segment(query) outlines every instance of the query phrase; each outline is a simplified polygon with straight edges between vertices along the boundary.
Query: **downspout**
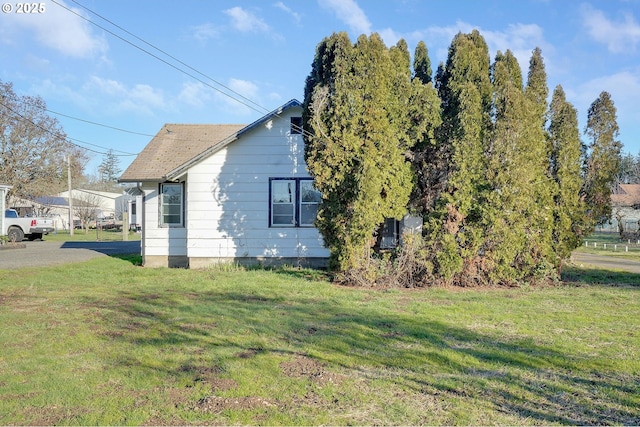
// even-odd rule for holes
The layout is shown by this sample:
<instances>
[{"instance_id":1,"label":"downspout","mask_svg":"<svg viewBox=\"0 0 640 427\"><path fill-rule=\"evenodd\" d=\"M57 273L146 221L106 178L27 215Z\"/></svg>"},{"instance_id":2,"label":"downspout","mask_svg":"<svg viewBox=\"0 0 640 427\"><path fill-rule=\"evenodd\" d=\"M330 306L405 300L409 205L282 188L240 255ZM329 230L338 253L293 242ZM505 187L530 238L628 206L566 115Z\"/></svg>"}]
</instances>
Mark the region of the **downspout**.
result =
<instances>
[{"instance_id":1,"label":"downspout","mask_svg":"<svg viewBox=\"0 0 640 427\"><path fill-rule=\"evenodd\" d=\"M140 216L141 234L141 250L142 264L144 267L145 261L145 252L146 230L145 222L146 220L146 212L145 208L146 200L146 196L141 186L141 182L136 182L136 187L142 195L142 202L140 207L136 206L136 217Z\"/></svg>"}]
</instances>

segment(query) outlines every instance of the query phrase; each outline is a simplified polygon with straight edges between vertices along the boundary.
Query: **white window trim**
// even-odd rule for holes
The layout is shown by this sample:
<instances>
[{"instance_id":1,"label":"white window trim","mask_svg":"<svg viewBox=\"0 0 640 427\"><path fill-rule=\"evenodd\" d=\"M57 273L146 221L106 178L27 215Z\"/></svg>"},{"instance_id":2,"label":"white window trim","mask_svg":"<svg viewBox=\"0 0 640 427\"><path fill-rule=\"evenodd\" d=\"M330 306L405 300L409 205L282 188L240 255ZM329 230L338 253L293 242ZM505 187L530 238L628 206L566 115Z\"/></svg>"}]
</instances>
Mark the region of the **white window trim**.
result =
<instances>
[{"instance_id":1,"label":"white window trim","mask_svg":"<svg viewBox=\"0 0 640 427\"><path fill-rule=\"evenodd\" d=\"M159 189L159 227L164 228L184 228L185 200L185 190L183 182L166 182L160 184ZM176 223L168 223L164 221L165 214L164 213L164 194L163 190L165 186L179 186L180 190L180 221Z\"/></svg>"},{"instance_id":2,"label":"white window trim","mask_svg":"<svg viewBox=\"0 0 640 427\"><path fill-rule=\"evenodd\" d=\"M308 202L303 202L301 195L301 182L313 182L313 178L305 177L288 178L282 177L273 177L269 179L269 228L314 228L314 223L301 223L301 213L303 205L309 205L314 203ZM293 214L293 222L290 224L274 224L274 217L273 186L274 182L284 182L288 181L294 184L294 190L292 194L293 198L292 202L294 211Z\"/></svg>"}]
</instances>

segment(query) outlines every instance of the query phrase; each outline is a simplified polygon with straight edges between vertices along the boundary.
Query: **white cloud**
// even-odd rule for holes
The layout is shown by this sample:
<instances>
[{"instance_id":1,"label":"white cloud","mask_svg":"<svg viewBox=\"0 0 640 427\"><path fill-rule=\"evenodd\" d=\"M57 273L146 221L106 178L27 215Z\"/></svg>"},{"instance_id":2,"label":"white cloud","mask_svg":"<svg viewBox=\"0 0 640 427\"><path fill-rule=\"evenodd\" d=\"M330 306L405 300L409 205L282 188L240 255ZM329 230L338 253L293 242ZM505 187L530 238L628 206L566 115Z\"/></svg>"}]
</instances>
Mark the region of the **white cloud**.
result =
<instances>
[{"instance_id":1,"label":"white cloud","mask_svg":"<svg viewBox=\"0 0 640 427\"><path fill-rule=\"evenodd\" d=\"M212 98L212 89L199 82L188 82L183 84L182 89L178 96L179 101L187 105L200 108L206 105Z\"/></svg>"},{"instance_id":2,"label":"white cloud","mask_svg":"<svg viewBox=\"0 0 640 427\"><path fill-rule=\"evenodd\" d=\"M583 23L592 39L607 46L608 50L613 53L624 53L630 51L635 51L636 47L640 42L640 25L635 20L633 15L629 14L624 14L622 19L616 22L608 19L603 12L594 8L588 4L583 4L580 11Z\"/></svg>"},{"instance_id":3,"label":"white cloud","mask_svg":"<svg viewBox=\"0 0 640 427\"><path fill-rule=\"evenodd\" d=\"M438 63L446 61L450 44L458 33L469 34L476 28L485 40L489 49L490 60L493 61L498 50L505 52L509 49L517 59L524 75L526 75L532 51L537 47L541 48L545 62L548 56L554 52L554 48L545 40L542 28L535 24L511 24L502 30L486 30L463 21L457 21L454 25L446 26L435 26L405 34L399 34L390 29L386 29L380 32L388 47L394 45L400 38L404 38L408 43L416 43L421 40L426 42L434 70Z\"/></svg>"},{"instance_id":4,"label":"white cloud","mask_svg":"<svg viewBox=\"0 0 640 427\"><path fill-rule=\"evenodd\" d=\"M535 24L510 24L505 31L488 31L484 30L480 31L487 42L493 59L498 50L505 52L510 49L517 59L524 75L527 73L532 52L536 47L540 47L544 56L554 50L544 39L542 28Z\"/></svg>"},{"instance_id":5,"label":"white cloud","mask_svg":"<svg viewBox=\"0 0 640 427\"><path fill-rule=\"evenodd\" d=\"M319 0L320 5L333 11L338 19L345 23L353 32L357 33L356 36L363 34L369 35L372 31L371 28L372 26L366 15L354 0Z\"/></svg>"},{"instance_id":6,"label":"white cloud","mask_svg":"<svg viewBox=\"0 0 640 427\"><path fill-rule=\"evenodd\" d=\"M146 84L137 84L130 87L118 81L110 79L104 79L93 75L81 88L81 93L85 99L92 99L91 105L93 109L97 108L114 113L130 112L139 115L149 116L153 115L155 111L167 109L168 104L162 91L154 88Z\"/></svg>"},{"instance_id":7,"label":"white cloud","mask_svg":"<svg viewBox=\"0 0 640 427\"><path fill-rule=\"evenodd\" d=\"M226 95L220 92L216 92L216 98L223 103L236 114L247 115L255 111L247 105L253 105L249 100L254 102L258 102L258 95L259 89L257 85L249 81L231 78L226 86L237 94L230 93ZM242 99L238 94L247 99Z\"/></svg>"},{"instance_id":8,"label":"white cloud","mask_svg":"<svg viewBox=\"0 0 640 427\"><path fill-rule=\"evenodd\" d=\"M609 92L617 109L619 117L627 120L636 122L640 121L640 110L637 109L637 101L640 97L640 68L632 71L626 70L611 75L598 77L584 83L576 90L575 95L580 110L586 114L589 107L597 98L602 91Z\"/></svg>"},{"instance_id":9,"label":"white cloud","mask_svg":"<svg viewBox=\"0 0 640 427\"><path fill-rule=\"evenodd\" d=\"M93 34L89 23L77 15L80 11L74 8L70 8L73 12L55 4L46 2L46 13L32 14L3 14L3 28L1 32L2 41L7 44L20 45L25 44L25 37L32 37L40 44L61 53L66 56L84 58L102 55L107 51L108 45L104 38ZM67 7L63 1L59 2Z\"/></svg>"},{"instance_id":10,"label":"white cloud","mask_svg":"<svg viewBox=\"0 0 640 427\"><path fill-rule=\"evenodd\" d=\"M251 98L257 94L258 88L254 83L245 80L235 79L232 78L229 83L229 87L238 93L248 98Z\"/></svg>"},{"instance_id":11,"label":"white cloud","mask_svg":"<svg viewBox=\"0 0 640 427\"><path fill-rule=\"evenodd\" d=\"M300 14L294 11L285 5L282 1L278 1L278 2L274 4L275 7L280 9L285 12L291 16L292 16L296 23L296 24L300 24L301 18Z\"/></svg>"},{"instance_id":12,"label":"white cloud","mask_svg":"<svg viewBox=\"0 0 640 427\"><path fill-rule=\"evenodd\" d=\"M387 47L390 47L396 44L400 39L405 38L402 34L395 32L392 28L389 28L378 31L378 32Z\"/></svg>"},{"instance_id":13,"label":"white cloud","mask_svg":"<svg viewBox=\"0 0 640 427\"><path fill-rule=\"evenodd\" d=\"M236 29L242 32L269 32L270 28L262 19L237 6L226 10L223 12L230 17L232 21L232 26Z\"/></svg>"},{"instance_id":14,"label":"white cloud","mask_svg":"<svg viewBox=\"0 0 640 427\"><path fill-rule=\"evenodd\" d=\"M202 42L206 41L210 39L218 37L220 32L214 24L208 23L203 24L191 27L192 34L195 39Z\"/></svg>"}]
</instances>

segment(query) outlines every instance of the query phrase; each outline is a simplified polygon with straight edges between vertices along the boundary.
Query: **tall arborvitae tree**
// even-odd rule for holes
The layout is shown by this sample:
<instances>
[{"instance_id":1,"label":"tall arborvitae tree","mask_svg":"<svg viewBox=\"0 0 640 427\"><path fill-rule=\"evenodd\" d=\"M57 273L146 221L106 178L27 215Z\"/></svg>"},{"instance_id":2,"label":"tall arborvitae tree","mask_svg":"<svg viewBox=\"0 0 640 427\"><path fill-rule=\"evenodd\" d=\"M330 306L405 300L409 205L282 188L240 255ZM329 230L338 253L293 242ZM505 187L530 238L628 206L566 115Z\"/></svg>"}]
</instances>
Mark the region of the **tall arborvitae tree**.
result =
<instances>
[{"instance_id":1,"label":"tall arborvitae tree","mask_svg":"<svg viewBox=\"0 0 640 427\"><path fill-rule=\"evenodd\" d=\"M616 109L609 93L604 90L589 108L585 133L589 139L585 176L584 195L593 225L603 224L611 219L612 210L610 197L612 188L620 167L620 156L622 145L618 139L619 129L617 122Z\"/></svg>"},{"instance_id":2,"label":"tall arborvitae tree","mask_svg":"<svg viewBox=\"0 0 640 427\"><path fill-rule=\"evenodd\" d=\"M431 76L432 72L426 44L421 41L417 46L414 55L414 76L412 82L412 95L409 107L410 128L411 138L415 143L411 158L416 178L416 185L412 196L411 207L417 212L423 215L430 211L440 190L438 183L443 180L439 174L446 169L438 163L438 148L435 138L435 131L442 124L441 113L441 103L437 90L434 86Z\"/></svg>"},{"instance_id":3,"label":"tall arborvitae tree","mask_svg":"<svg viewBox=\"0 0 640 427\"><path fill-rule=\"evenodd\" d=\"M547 77L541 49L536 46L530 59L525 94L527 105L527 115L531 121L531 126L527 129L528 143L525 149L526 160L531 170L531 175L535 180L531 182L532 198L535 202L532 206L534 210L529 214L534 218L529 231L532 240L537 242L537 246L530 248L535 252L545 257L555 265L552 234L554 218L551 209L557 189L556 182L551 178L550 165L550 157L551 149L546 128L548 120L549 108L548 103L549 89L547 83Z\"/></svg>"},{"instance_id":4,"label":"tall arborvitae tree","mask_svg":"<svg viewBox=\"0 0 640 427\"><path fill-rule=\"evenodd\" d=\"M554 90L550 107L550 122L548 130L551 149L551 163L550 172L557 186L557 190L554 202L554 221L553 234L554 248L557 255L557 265L562 266L562 261L568 258L573 250L579 246L584 235L585 229L585 213L584 204L580 196L580 191L583 184L581 173L582 162L582 145L579 134L577 110L567 100L563 89L559 84Z\"/></svg>"},{"instance_id":5,"label":"tall arborvitae tree","mask_svg":"<svg viewBox=\"0 0 640 427\"><path fill-rule=\"evenodd\" d=\"M439 173L444 182L434 209L428 216L426 226L426 242L432 248L434 273L448 281L465 280L474 280L481 266L478 257L483 243L482 224L482 205L487 193L486 168L484 160L484 145L490 125L491 95L488 48L482 36L475 30L470 34L457 34L452 42L446 64L438 74L438 84L443 110L443 123L437 133L439 164L445 169Z\"/></svg>"},{"instance_id":6,"label":"tall arborvitae tree","mask_svg":"<svg viewBox=\"0 0 640 427\"><path fill-rule=\"evenodd\" d=\"M374 233L386 218L401 218L406 212L413 176L410 163L404 158L412 142L409 136L407 110L411 93L411 78L409 57L405 44L401 43L394 49L388 50L376 33L369 38L361 36L355 45L351 44L347 35L340 33L327 38L318 46L311 73L306 82L304 112L305 144L307 167L323 197L316 223L331 253L331 266L340 271L356 270L367 262L375 242Z\"/></svg>"},{"instance_id":7,"label":"tall arborvitae tree","mask_svg":"<svg viewBox=\"0 0 640 427\"><path fill-rule=\"evenodd\" d=\"M485 239L483 249L489 280L493 282L505 282L517 280L530 275L530 267L532 263L528 249L532 246L530 228L535 218L530 215L534 201L532 197L532 185L538 177L534 176L529 164L527 149L531 142L528 138L527 129L533 125L528 118L528 106L524 95L521 69L514 55L508 50L504 55L499 51L492 67L492 79L494 95L494 124L487 150L487 178L490 191L487 195L487 201L482 205Z\"/></svg>"},{"instance_id":8,"label":"tall arborvitae tree","mask_svg":"<svg viewBox=\"0 0 640 427\"><path fill-rule=\"evenodd\" d=\"M428 50L426 45L424 41L420 41L417 45L414 54L414 62L413 66L414 70L414 78L420 81L425 84L432 82L432 72L430 59L428 54Z\"/></svg>"}]
</instances>

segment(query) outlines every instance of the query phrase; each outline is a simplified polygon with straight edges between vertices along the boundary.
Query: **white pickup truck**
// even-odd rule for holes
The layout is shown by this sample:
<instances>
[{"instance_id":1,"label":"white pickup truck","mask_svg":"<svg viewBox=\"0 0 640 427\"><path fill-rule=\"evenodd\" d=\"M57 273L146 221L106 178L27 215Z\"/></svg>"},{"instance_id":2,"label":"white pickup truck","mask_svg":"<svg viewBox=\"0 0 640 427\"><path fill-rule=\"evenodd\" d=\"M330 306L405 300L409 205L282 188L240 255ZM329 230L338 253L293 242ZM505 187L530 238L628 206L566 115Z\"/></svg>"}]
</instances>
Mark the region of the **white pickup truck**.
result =
<instances>
[{"instance_id":1,"label":"white pickup truck","mask_svg":"<svg viewBox=\"0 0 640 427\"><path fill-rule=\"evenodd\" d=\"M20 242L26 237L30 240L41 239L45 235L55 230L54 229L53 220L49 218L33 217L20 217L15 209L7 209L5 212L4 226L5 230L2 230L2 234L8 236L9 241Z\"/></svg>"}]
</instances>

